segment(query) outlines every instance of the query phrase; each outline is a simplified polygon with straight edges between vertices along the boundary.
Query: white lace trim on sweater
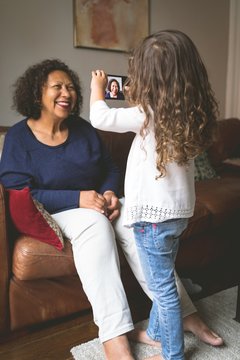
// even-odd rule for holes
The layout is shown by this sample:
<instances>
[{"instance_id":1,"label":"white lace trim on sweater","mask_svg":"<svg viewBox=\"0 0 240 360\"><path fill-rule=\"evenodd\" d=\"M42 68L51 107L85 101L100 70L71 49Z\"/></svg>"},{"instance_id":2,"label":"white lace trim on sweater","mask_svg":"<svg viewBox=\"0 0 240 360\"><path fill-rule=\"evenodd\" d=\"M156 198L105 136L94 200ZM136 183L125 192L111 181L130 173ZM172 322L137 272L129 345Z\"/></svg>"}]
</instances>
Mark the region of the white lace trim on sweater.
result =
<instances>
[{"instance_id":1,"label":"white lace trim on sweater","mask_svg":"<svg viewBox=\"0 0 240 360\"><path fill-rule=\"evenodd\" d=\"M151 222L156 223L165 221L170 219L185 218L191 217L193 213L193 209L177 209L179 210L171 209L166 209L157 207L155 206L144 205L140 206L133 206L127 209L127 224L131 224L142 221Z\"/></svg>"}]
</instances>

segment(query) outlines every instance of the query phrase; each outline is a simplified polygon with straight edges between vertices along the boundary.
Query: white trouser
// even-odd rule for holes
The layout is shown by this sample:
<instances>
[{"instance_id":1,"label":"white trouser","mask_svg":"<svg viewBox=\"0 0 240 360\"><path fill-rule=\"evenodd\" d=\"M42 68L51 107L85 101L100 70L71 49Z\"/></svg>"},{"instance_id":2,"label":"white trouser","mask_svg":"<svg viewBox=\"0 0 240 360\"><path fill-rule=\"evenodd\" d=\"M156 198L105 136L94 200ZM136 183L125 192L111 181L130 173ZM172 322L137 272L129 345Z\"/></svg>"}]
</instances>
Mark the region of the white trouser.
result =
<instances>
[{"instance_id":1,"label":"white trouser","mask_svg":"<svg viewBox=\"0 0 240 360\"><path fill-rule=\"evenodd\" d=\"M122 223L123 219L123 216L121 216L114 222L114 228L118 242L122 249L127 261L129 264L136 278L144 291L150 299L152 299L152 295L148 289L141 267L133 232L133 229L125 227ZM185 289L181 281L176 272L175 271L176 283L179 295L181 302L182 312L182 316L185 317L197 311ZM121 207L120 213L123 214L124 210L124 198L120 199Z\"/></svg>"},{"instance_id":2,"label":"white trouser","mask_svg":"<svg viewBox=\"0 0 240 360\"><path fill-rule=\"evenodd\" d=\"M52 215L55 220L59 225L66 237L71 241L75 265L83 286L83 288L91 304L93 311L94 320L99 329L99 337L101 342L103 342L130 331L134 328L127 300L120 276L120 271L118 253L116 245L114 232L111 224L105 216L93 210L80 208L62 212Z\"/></svg>"},{"instance_id":3,"label":"white trouser","mask_svg":"<svg viewBox=\"0 0 240 360\"><path fill-rule=\"evenodd\" d=\"M103 342L132 330L133 326L130 311L120 276L119 260L116 245L114 232L111 224L105 216L93 210L79 208L58 213L52 215L55 220L59 225L66 237L71 241L75 265L83 286L83 288L91 304L93 310L94 320L99 328L99 337L101 342ZM152 298L151 294L148 290L141 268L138 256L133 233L132 228L127 228L122 225L122 216L113 224L119 244L122 248L126 258L136 278L147 295ZM176 277L178 290L182 305L183 317L197 311L178 277ZM121 199L122 207L124 201Z\"/></svg>"}]
</instances>

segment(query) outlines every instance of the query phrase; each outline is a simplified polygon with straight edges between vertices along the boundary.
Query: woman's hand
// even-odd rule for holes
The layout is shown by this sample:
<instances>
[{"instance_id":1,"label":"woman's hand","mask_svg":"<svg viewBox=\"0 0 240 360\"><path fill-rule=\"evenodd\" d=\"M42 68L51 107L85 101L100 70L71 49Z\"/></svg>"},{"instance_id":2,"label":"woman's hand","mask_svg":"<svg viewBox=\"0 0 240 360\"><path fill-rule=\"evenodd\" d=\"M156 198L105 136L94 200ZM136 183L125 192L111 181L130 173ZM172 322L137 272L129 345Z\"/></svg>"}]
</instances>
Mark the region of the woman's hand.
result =
<instances>
[{"instance_id":1,"label":"woman's hand","mask_svg":"<svg viewBox=\"0 0 240 360\"><path fill-rule=\"evenodd\" d=\"M107 206L107 202L104 196L100 194L93 190L88 190L90 191L80 191L79 206L80 208L84 208L91 209L95 210L103 214L107 213L106 212Z\"/></svg>"},{"instance_id":2,"label":"woman's hand","mask_svg":"<svg viewBox=\"0 0 240 360\"><path fill-rule=\"evenodd\" d=\"M107 74L102 70L94 70L96 71L92 71L91 89L90 104L91 106L95 101L100 100L104 100L105 98L105 90L107 86L108 81Z\"/></svg>"},{"instance_id":3,"label":"woman's hand","mask_svg":"<svg viewBox=\"0 0 240 360\"><path fill-rule=\"evenodd\" d=\"M115 220L119 215L120 213L120 205L118 197L116 196L114 192L109 190L110 191L105 191L103 195L106 201L107 210L107 214L106 215L111 222Z\"/></svg>"}]
</instances>

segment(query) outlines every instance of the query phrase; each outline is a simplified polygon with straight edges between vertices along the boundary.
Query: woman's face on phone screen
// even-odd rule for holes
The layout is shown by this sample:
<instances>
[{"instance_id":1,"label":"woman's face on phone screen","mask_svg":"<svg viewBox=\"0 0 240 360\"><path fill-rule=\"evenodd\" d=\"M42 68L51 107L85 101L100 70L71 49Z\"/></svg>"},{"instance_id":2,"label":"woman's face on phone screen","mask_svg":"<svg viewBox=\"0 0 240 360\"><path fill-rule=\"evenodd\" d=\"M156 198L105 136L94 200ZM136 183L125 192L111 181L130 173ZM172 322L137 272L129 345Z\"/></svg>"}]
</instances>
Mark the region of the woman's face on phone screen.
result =
<instances>
[{"instance_id":1,"label":"woman's face on phone screen","mask_svg":"<svg viewBox=\"0 0 240 360\"><path fill-rule=\"evenodd\" d=\"M111 92L113 95L117 95L118 91L118 85L114 80L111 84Z\"/></svg>"}]
</instances>

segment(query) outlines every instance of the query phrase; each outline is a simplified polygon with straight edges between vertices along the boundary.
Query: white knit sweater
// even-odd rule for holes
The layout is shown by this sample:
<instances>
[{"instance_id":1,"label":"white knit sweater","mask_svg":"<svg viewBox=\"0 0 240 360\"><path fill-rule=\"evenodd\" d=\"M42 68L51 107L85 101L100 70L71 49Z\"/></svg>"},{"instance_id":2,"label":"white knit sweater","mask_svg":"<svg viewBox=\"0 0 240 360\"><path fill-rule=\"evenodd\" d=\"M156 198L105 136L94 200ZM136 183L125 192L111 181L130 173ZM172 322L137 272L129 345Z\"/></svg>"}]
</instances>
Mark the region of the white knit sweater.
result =
<instances>
[{"instance_id":1,"label":"white knit sweater","mask_svg":"<svg viewBox=\"0 0 240 360\"><path fill-rule=\"evenodd\" d=\"M99 129L123 133L129 131L136 132L128 157L125 181L125 203L124 226L130 226L135 222L144 221L154 223L162 222L170 219L183 218L188 218L193 215L195 202L194 171L194 163L192 159L187 166L179 166L175 163L169 163L166 168L167 173L165 177L156 179L158 172L156 166L155 140L153 129L153 121L149 126L149 132L143 141L140 131L146 115L137 107L125 108L109 108L105 101L99 100L94 103L90 109L90 119L93 126Z\"/></svg>"}]
</instances>

